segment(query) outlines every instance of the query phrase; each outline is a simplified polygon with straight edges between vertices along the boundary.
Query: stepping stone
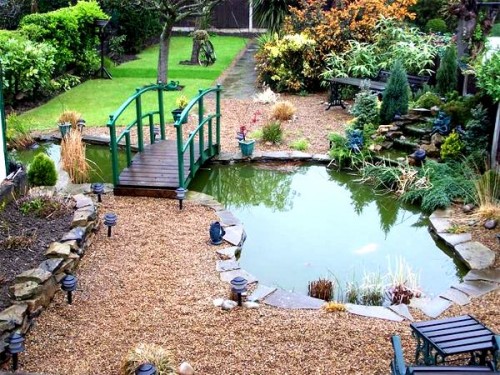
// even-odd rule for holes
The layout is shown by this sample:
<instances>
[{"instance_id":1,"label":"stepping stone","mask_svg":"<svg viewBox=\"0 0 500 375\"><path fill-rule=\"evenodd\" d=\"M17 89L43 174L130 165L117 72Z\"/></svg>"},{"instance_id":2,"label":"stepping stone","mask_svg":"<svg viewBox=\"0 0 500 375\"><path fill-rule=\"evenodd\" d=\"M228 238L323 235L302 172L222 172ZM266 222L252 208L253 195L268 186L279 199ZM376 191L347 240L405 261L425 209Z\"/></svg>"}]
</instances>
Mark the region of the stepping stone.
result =
<instances>
[{"instance_id":1,"label":"stepping stone","mask_svg":"<svg viewBox=\"0 0 500 375\"><path fill-rule=\"evenodd\" d=\"M316 162L325 163L330 161L332 159L326 154L315 154L312 156L312 160Z\"/></svg>"},{"instance_id":2,"label":"stepping stone","mask_svg":"<svg viewBox=\"0 0 500 375\"><path fill-rule=\"evenodd\" d=\"M452 218L453 216L453 210L451 209L437 209L431 214L429 218Z\"/></svg>"},{"instance_id":3,"label":"stepping stone","mask_svg":"<svg viewBox=\"0 0 500 375\"><path fill-rule=\"evenodd\" d=\"M444 241L450 246L452 246L452 247L461 243L467 242L471 241L472 237L471 233L451 234L453 233L437 233L438 238L439 237Z\"/></svg>"},{"instance_id":4,"label":"stepping stone","mask_svg":"<svg viewBox=\"0 0 500 375\"><path fill-rule=\"evenodd\" d=\"M421 297L419 298L412 298L410 301L410 302L409 306L416 309L420 309L421 310L423 306L427 305L432 299L433 298L425 297Z\"/></svg>"},{"instance_id":5,"label":"stepping stone","mask_svg":"<svg viewBox=\"0 0 500 375\"><path fill-rule=\"evenodd\" d=\"M414 319L411 314L408 308L408 305L404 304L398 304L396 305L392 305L388 306L388 310L389 309L397 314L410 321L414 321Z\"/></svg>"},{"instance_id":6,"label":"stepping stone","mask_svg":"<svg viewBox=\"0 0 500 375\"><path fill-rule=\"evenodd\" d=\"M236 270L241 268L239 264L240 263L235 260L218 260L216 263L216 271L220 272Z\"/></svg>"},{"instance_id":7,"label":"stepping stone","mask_svg":"<svg viewBox=\"0 0 500 375\"><path fill-rule=\"evenodd\" d=\"M291 309L320 309L325 302L324 300L319 299L296 293L289 292L279 289L274 292L266 297L263 302L268 305L280 308Z\"/></svg>"},{"instance_id":8,"label":"stepping stone","mask_svg":"<svg viewBox=\"0 0 500 375\"><path fill-rule=\"evenodd\" d=\"M400 322L404 320L401 316L384 307L380 306L371 306L359 305L347 303L345 304L346 310L350 313L357 315L387 320Z\"/></svg>"},{"instance_id":9,"label":"stepping stone","mask_svg":"<svg viewBox=\"0 0 500 375\"><path fill-rule=\"evenodd\" d=\"M464 278L465 281L485 281L494 282L500 284L500 269L488 269L484 270L473 270L469 271L467 275Z\"/></svg>"},{"instance_id":10,"label":"stepping stone","mask_svg":"<svg viewBox=\"0 0 500 375\"><path fill-rule=\"evenodd\" d=\"M446 233L451 227L451 222L449 219L440 217L436 217L432 218L432 214L429 218L430 223L432 227L436 233L441 233L445 232Z\"/></svg>"},{"instance_id":11,"label":"stepping stone","mask_svg":"<svg viewBox=\"0 0 500 375\"><path fill-rule=\"evenodd\" d=\"M436 318L440 315L452 305L452 302L439 297L436 297L426 303L422 304L419 308L424 314L432 318Z\"/></svg>"},{"instance_id":12,"label":"stepping stone","mask_svg":"<svg viewBox=\"0 0 500 375\"><path fill-rule=\"evenodd\" d=\"M233 213L227 210L219 210L221 211L216 211L217 216L218 214L219 219L223 225L224 226L230 226L241 225L241 221L233 215Z\"/></svg>"},{"instance_id":13,"label":"stepping stone","mask_svg":"<svg viewBox=\"0 0 500 375\"><path fill-rule=\"evenodd\" d=\"M294 159L304 160L305 159L307 160L312 158L312 154L307 153L300 151L292 151L290 157Z\"/></svg>"},{"instance_id":14,"label":"stepping stone","mask_svg":"<svg viewBox=\"0 0 500 375\"><path fill-rule=\"evenodd\" d=\"M242 249L237 246L232 246L234 247L223 248L225 249L217 250L216 252L220 259L224 260L235 259L238 257L241 250Z\"/></svg>"},{"instance_id":15,"label":"stepping stone","mask_svg":"<svg viewBox=\"0 0 500 375\"><path fill-rule=\"evenodd\" d=\"M238 269L236 270L226 271L220 273L220 278L223 282L227 282L230 283L230 281L236 277L240 276L246 279L249 285L250 284L258 281L256 277L250 274L246 271L242 269Z\"/></svg>"},{"instance_id":16,"label":"stepping stone","mask_svg":"<svg viewBox=\"0 0 500 375\"><path fill-rule=\"evenodd\" d=\"M462 259L469 269L483 269L488 268L494 264L495 258L495 253L487 247L480 243L473 241L475 242L470 242L459 244L455 246L455 250L461 259Z\"/></svg>"},{"instance_id":17,"label":"stepping stone","mask_svg":"<svg viewBox=\"0 0 500 375\"><path fill-rule=\"evenodd\" d=\"M93 206L93 202L91 198L86 196L82 194L78 194L72 197L75 200L76 204L76 208L88 207L88 206L92 207Z\"/></svg>"},{"instance_id":18,"label":"stepping stone","mask_svg":"<svg viewBox=\"0 0 500 375\"><path fill-rule=\"evenodd\" d=\"M466 294L462 292L457 289L451 288L449 288L449 289L439 295L440 297L448 300L457 304L461 306L463 306L469 303L470 303L470 299Z\"/></svg>"},{"instance_id":19,"label":"stepping stone","mask_svg":"<svg viewBox=\"0 0 500 375\"><path fill-rule=\"evenodd\" d=\"M257 287L250 296L247 297L247 301L254 302L263 300L266 297L278 289L275 287L270 287L263 285L259 284Z\"/></svg>"},{"instance_id":20,"label":"stepping stone","mask_svg":"<svg viewBox=\"0 0 500 375\"><path fill-rule=\"evenodd\" d=\"M226 227L223 229L227 232L226 233L223 237L223 239L236 246L241 246L241 245L244 241L246 237L243 226L239 225L235 226Z\"/></svg>"},{"instance_id":21,"label":"stepping stone","mask_svg":"<svg viewBox=\"0 0 500 375\"><path fill-rule=\"evenodd\" d=\"M471 297L476 298L488 293L498 288L498 284L484 281L466 281L460 284L452 286L452 288L456 289L466 294Z\"/></svg>"}]
</instances>

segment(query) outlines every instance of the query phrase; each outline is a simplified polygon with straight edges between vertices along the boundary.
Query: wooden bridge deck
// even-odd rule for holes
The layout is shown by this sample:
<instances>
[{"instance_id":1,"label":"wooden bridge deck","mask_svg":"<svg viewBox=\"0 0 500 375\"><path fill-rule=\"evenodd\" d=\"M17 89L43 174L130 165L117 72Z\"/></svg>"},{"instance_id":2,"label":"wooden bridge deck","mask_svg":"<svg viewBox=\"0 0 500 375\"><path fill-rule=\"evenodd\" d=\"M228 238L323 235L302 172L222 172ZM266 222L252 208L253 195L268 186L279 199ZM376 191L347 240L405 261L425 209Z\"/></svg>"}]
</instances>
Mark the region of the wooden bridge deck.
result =
<instances>
[{"instance_id":1,"label":"wooden bridge deck","mask_svg":"<svg viewBox=\"0 0 500 375\"><path fill-rule=\"evenodd\" d=\"M144 151L136 154L130 167L124 169L119 176L119 183L114 189L115 195L141 196L147 196L171 198L175 198L175 191L179 186L178 166L177 155L177 144L175 140L165 140L144 147ZM186 178L189 174L189 151L184 157L184 171ZM199 159L199 146L195 142L195 160Z\"/></svg>"}]
</instances>

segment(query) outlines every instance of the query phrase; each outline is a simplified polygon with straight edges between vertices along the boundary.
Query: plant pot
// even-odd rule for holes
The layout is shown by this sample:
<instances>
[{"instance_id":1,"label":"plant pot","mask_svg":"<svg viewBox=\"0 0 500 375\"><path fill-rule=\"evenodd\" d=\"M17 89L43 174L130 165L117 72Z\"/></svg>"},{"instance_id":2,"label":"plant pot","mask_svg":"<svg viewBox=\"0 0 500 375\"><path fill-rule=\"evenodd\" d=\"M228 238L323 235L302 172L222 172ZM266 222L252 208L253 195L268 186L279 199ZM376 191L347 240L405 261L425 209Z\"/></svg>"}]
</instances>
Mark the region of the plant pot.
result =
<instances>
[{"instance_id":1,"label":"plant pot","mask_svg":"<svg viewBox=\"0 0 500 375\"><path fill-rule=\"evenodd\" d=\"M71 131L71 127L72 127L70 123L66 123L62 124L59 124L59 128L62 138L65 138L69 133Z\"/></svg>"},{"instance_id":2,"label":"plant pot","mask_svg":"<svg viewBox=\"0 0 500 375\"><path fill-rule=\"evenodd\" d=\"M175 123L176 122L177 122L180 117L183 110L183 109L178 108L173 110L172 111L172 115ZM182 121L182 125L183 124L187 123L187 117Z\"/></svg>"},{"instance_id":3,"label":"plant pot","mask_svg":"<svg viewBox=\"0 0 500 375\"><path fill-rule=\"evenodd\" d=\"M239 141L239 144L242 156L251 156L253 153L255 145L255 140L248 140L244 141Z\"/></svg>"}]
</instances>

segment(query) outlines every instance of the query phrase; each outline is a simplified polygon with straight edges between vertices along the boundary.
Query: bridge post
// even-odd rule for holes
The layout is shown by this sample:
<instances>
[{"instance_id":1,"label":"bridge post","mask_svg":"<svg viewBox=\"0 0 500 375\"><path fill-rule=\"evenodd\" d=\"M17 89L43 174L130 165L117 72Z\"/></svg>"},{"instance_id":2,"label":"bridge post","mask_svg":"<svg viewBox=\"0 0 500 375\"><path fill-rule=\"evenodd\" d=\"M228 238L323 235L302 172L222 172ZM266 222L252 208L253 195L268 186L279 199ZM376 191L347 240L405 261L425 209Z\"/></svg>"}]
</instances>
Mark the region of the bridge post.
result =
<instances>
[{"instance_id":1,"label":"bridge post","mask_svg":"<svg viewBox=\"0 0 500 375\"><path fill-rule=\"evenodd\" d=\"M139 94L136 99L136 118L137 122L138 144L138 148L139 152L143 152L144 150L143 132L142 123L142 108L141 97ZM138 92L141 90L137 87L136 92Z\"/></svg>"},{"instance_id":2,"label":"bridge post","mask_svg":"<svg viewBox=\"0 0 500 375\"><path fill-rule=\"evenodd\" d=\"M158 89L158 94L159 114L160 130L161 140L165 140L166 137L165 132L165 116L164 112L163 93L163 86L161 85Z\"/></svg>"},{"instance_id":3,"label":"bridge post","mask_svg":"<svg viewBox=\"0 0 500 375\"><path fill-rule=\"evenodd\" d=\"M199 124L201 124L203 121L204 104L203 91L202 89L199 89L198 111ZM204 155L204 128L200 126L199 133L199 147L200 157L202 161L202 165L205 160Z\"/></svg>"},{"instance_id":4,"label":"bridge post","mask_svg":"<svg viewBox=\"0 0 500 375\"><path fill-rule=\"evenodd\" d=\"M118 154L116 138L116 131L114 121L114 116L110 114L109 120L107 125L110 131L110 145L111 157L112 169L113 185L116 187L118 184L119 179L118 168Z\"/></svg>"},{"instance_id":5,"label":"bridge post","mask_svg":"<svg viewBox=\"0 0 500 375\"><path fill-rule=\"evenodd\" d=\"M220 113L221 105L220 107L221 91L221 85L217 83L216 100L216 135L217 153L220 153L221 148L220 139L220 117L221 117Z\"/></svg>"},{"instance_id":6,"label":"bridge post","mask_svg":"<svg viewBox=\"0 0 500 375\"><path fill-rule=\"evenodd\" d=\"M184 165L183 141L182 136L182 124L179 123L178 126L176 123L176 133L177 153L178 165L179 187L181 188L185 188Z\"/></svg>"}]
</instances>

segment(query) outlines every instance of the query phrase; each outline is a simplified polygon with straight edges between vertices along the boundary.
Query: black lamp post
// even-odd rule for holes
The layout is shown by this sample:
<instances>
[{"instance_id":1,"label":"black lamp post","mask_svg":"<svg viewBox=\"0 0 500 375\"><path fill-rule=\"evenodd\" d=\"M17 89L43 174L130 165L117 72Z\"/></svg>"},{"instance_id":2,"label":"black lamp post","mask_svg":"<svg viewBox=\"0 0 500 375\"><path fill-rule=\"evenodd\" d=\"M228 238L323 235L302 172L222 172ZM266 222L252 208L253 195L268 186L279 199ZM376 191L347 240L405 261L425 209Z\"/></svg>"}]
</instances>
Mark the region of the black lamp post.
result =
<instances>
[{"instance_id":1,"label":"black lamp post","mask_svg":"<svg viewBox=\"0 0 500 375\"><path fill-rule=\"evenodd\" d=\"M237 294L238 304L238 306L242 306L242 293L246 292L247 290L247 283L248 283L246 279L240 276L238 276L231 280L232 291Z\"/></svg>"},{"instance_id":2,"label":"black lamp post","mask_svg":"<svg viewBox=\"0 0 500 375\"><path fill-rule=\"evenodd\" d=\"M66 292L67 292L67 298L68 304L72 305L72 292L76 290L77 286L77 279L75 276L68 274L61 280L61 289Z\"/></svg>"},{"instance_id":3,"label":"black lamp post","mask_svg":"<svg viewBox=\"0 0 500 375\"><path fill-rule=\"evenodd\" d=\"M145 364L141 364L135 371L135 375L155 375L157 374L157 370L155 366L149 363L143 363Z\"/></svg>"},{"instance_id":4,"label":"black lamp post","mask_svg":"<svg viewBox=\"0 0 500 375\"><path fill-rule=\"evenodd\" d=\"M98 34L100 41L100 47L101 61L100 65L99 74L98 74L101 78L105 78L112 79L112 75L108 72L104 66L104 46L105 34L104 30L109 21L110 20L104 19L98 19L94 21L94 25L99 28L98 29Z\"/></svg>"},{"instance_id":5,"label":"black lamp post","mask_svg":"<svg viewBox=\"0 0 500 375\"><path fill-rule=\"evenodd\" d=\"M106 213L104 216L104 226L105 224L108 228L108 237L111 237L111 228L116 225L117 221L117 215L114 213Z\"/></svg>"},{"instance_id":6,"label":"black lamp post","mask_svg":"<svg viewBox=\"0 0 500 375\"><path fill-rule=\"evenodd\" d=\"M97 195L98 199L98 202L102 202L102 200L101 196L104 192L104 184L102 183L93 183L92 186L92 192Z\"/></svg>"},{"instance_id":7,"label":"black lamp post","mask_svg":"<svg viewBox=\"0 0 500 375\"><path fill-rule=\"evenodd\" d=\"M182 187L180 187L175 190L176 194L176 197L179 201L179 209L182 210L183 206L183 201L185 198L187 191L187 190Z\"/></svg>"},{"instance_id":8,"label":"black lamp post","mask_svg":"<svg viewBox=\"0 0 500 375\"><path fill-rule=\"evenodd\" d=\"M18 354L25 351L24 343L24 339L22 335L16 332L10 336L10 337L8 341L9 348L8 346L9 351L12 355L12 369L15 373L18 367Z\"/></svg>"}]
</instances>

